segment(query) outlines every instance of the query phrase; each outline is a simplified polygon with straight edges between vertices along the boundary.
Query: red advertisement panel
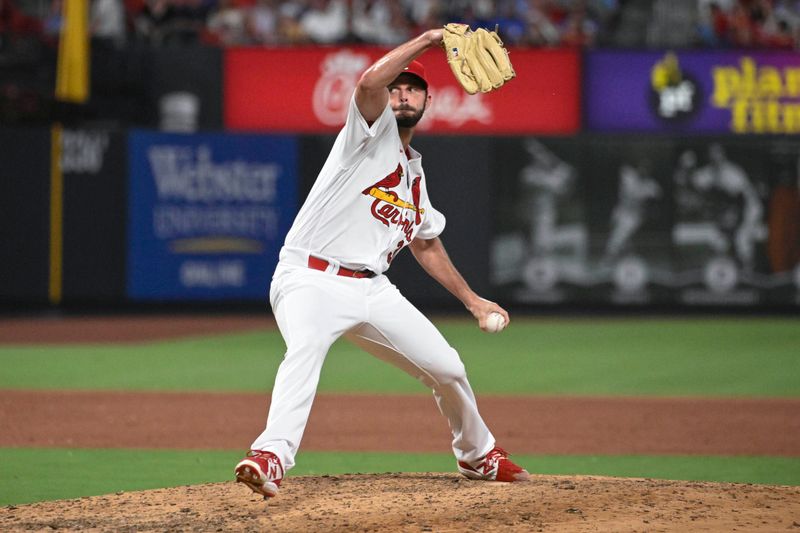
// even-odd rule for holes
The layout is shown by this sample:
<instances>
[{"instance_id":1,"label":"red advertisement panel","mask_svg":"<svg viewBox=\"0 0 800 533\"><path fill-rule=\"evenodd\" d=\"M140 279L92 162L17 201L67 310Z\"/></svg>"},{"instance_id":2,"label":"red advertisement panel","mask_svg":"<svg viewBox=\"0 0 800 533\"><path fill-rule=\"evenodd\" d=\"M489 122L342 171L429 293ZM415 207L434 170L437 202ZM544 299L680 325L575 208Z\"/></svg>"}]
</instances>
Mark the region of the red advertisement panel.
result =
<instances>
[{"instance_id":1,"label":"red advertisement panel","mask_svg":"<svg viewBox=\"0 0 800 533\"><path fill-rule=\"evenodd\" d=\"M352 92L361 73L384 53L385 49L369 47L341 48L313 48L280 49L233 48L226 51L225 61L224 100L225 127L234 130L296 132L334 132L342 126ZM429 50L419 59L425 64L433 101L418 128L439 134L568 134L577 132L580 126L580 63L578 54L571 50L511 50L511 57L517 76L498 91L486 94L468 95L456 82L441 50Z\"/></svg>"}]
</instances>

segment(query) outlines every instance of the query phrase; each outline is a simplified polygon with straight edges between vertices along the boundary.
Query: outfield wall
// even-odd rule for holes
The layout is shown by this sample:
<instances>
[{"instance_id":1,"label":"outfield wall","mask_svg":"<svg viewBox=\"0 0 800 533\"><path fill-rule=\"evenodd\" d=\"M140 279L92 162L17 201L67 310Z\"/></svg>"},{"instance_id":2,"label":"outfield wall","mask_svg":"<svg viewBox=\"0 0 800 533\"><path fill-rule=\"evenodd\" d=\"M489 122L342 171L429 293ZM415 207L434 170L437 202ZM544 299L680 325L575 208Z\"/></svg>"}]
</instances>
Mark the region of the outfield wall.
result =
<instances>
[{"instance_id":1,"label":"outfield wall","mask_svg":"<svg viewBox=\"0 0 800 533\"><path fill-rule=\"evenodd\" d=\"M424 156L431 198L449 221L442 237L455 262L478 292L508 304L536 308L558 305L792 307L800 305L800 204L797 191L797 140L780 137L658 137L587 135L567 137L457 137L425 135L414 143ZM251 134L166 134L153 131L33 129L3 134L4 193L1 198L4 240L0 292L4 303L264 302L280 244L334 137ZM391 276L413 300L432 306L452 302L452 297L434 283L406 255L392 267ZM60 169L50 163L50 154L61 159ZM36 149L42 157L22 156Z\"/></svg>"}]
</instances>

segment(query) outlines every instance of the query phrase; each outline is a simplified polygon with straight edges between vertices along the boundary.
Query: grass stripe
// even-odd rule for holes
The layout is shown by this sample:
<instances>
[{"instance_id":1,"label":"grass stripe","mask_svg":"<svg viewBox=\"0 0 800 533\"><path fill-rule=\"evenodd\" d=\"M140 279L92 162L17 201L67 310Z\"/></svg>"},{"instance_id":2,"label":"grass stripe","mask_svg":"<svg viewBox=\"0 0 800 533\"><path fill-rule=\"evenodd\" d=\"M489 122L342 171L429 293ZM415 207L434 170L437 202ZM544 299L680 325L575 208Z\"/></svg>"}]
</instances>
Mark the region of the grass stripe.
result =
<instances>
[{"instance_id":1,"label":"grass stripe","mask_svg":"<svg viewBox=\"0 0 800 533\"><path fill-rule=\"evenodd\" d=\"M800 397L800 359L796 353L800 342L800 322L795 318L759 318L627 319L516 319L510 328L497 336L481 333L470 321L437 320L442 332L461 353L475 391L480 394L502 394L756 396ZM231 391L269 391L285 348L277 330L129 345L39 346L0 346L0 388ZM329 353L318 389L322 392L407 393L428 394L422 385L398 370L371 357L342 340Z\"/></svg>"},{"instance_id":2,"label":"grass stripe","mask_svg":"<svg viewBox=\"0 0 800 533\"><path fill-rule=\"evenodd\" d=\"M0 448L0 505L17 504L59 499L231 480L233 466L241 457L241 453L228 451L205 451L78 449L34 449ZM645 456L546 456L520 455L513 458L531 471L543 474L592 475L793 485L800 485L800 458L751 457ZM448 454L348 453L307 451L299 454L297 467L291 471L291 476L354 473L408 472L454 472L454 459Z\"/></svg>"}]
</instances>

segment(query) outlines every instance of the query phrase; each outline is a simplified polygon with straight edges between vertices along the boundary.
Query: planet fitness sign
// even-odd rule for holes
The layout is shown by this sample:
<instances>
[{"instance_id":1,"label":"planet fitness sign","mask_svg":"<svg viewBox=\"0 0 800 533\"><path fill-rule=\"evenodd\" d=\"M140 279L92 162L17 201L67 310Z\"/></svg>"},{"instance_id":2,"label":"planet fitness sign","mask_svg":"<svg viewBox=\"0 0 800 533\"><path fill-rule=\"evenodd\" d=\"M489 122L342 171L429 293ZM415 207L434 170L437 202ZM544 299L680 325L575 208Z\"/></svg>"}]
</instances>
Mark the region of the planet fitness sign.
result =
<instances>
[{"instance_id":1,"label":"planet fitness sign","mask_svg":"<svg viewBox=\"0 0 800 533\"><path fill-rule=\"evenodd\" d=\"M585 104L588 129L596 131L651 131L748 134L800 134L800 55L792 53L688 52L621 52L599 51L587 54L585 68Z\"/></svg>"}]
</instances>

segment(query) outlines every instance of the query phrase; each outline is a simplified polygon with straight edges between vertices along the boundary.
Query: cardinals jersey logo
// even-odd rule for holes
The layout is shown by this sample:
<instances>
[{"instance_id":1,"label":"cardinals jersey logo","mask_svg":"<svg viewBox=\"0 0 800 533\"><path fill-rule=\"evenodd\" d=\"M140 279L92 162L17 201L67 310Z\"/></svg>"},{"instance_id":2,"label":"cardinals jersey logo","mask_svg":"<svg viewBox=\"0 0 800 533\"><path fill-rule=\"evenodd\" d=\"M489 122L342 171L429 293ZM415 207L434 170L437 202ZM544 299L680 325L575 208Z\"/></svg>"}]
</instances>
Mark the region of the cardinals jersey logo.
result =
<instances>
[{"instance_id":1,"label":"cardinals jersey logo","mask_svg":"<svg viewBox=\"0 0 800 533\"><path fill-rule=\"evenodd\" d=\"M411 190L413 203L400 199L392 189L400 185L404 174L402 165L398 163L397 168L381 180L363 190L362 194L375 198L371 206L371 214L384 225L388 227L395 225L401 227L409 243L412 237L413 226L421 223L425 208L419 208L420 196L420 176L413 179ZM412 210L414 214L414 220L408 220L403 216L406 209Z\"/></svg>"}]
</instances>

